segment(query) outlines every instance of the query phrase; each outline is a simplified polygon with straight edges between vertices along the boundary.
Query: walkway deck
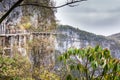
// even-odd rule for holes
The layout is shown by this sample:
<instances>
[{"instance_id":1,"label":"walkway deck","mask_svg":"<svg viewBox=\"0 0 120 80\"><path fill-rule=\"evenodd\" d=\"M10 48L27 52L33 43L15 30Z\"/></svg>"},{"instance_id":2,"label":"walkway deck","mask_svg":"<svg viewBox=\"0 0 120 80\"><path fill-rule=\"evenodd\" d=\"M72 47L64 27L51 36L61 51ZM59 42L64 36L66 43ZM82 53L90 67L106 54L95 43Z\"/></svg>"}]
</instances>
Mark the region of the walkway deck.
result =
<instances>
[{"instance_id":1,"label":"walkway deck","mask_svg":"<svg viewBox=\"0 0 120 80\"><path fill-rule=\"evenodd\" d=\"M31 35L29 34L38 35L36 34L41 35L54 35L63 34L65 33L61 33L49 32L25 32L21 33L14 33L10 34L12 33L8 34L0 34L0 37L8 36L12 36L23 35Z\"/></svg>"}]
</instances>

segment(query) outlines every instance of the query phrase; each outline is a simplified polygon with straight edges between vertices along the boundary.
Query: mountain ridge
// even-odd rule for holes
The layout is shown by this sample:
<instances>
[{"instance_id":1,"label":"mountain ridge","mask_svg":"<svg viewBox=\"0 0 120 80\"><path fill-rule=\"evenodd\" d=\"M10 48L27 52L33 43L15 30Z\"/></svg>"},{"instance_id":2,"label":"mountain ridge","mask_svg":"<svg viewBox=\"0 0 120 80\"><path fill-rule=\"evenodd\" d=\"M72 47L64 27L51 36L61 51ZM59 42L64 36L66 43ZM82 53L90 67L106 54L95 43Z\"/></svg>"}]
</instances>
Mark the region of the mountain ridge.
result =
<instances>
[{"instance_id":1,"label":"mountain ridge","mask_svg":"<svg viewBox=\"0 0 120 80\"><path fill-rule=\"evenodd\" d=\"M120 41L120 33L115 33L117 34L113 34L107 37Z\"/></svg>"},{"instance_id":2,"label":"mountain ridge","mask_svg":"<svg viewBox=\"0 0 120 80\"><path fill-rule=\"evenodd\" d=\"M57 32L61 32L66 33L64 34L66 35L62 34L58 36L57 35L58 46L58 50L63 51L64 51L68 48L71 47L81 48L89 46L93 46L93 47L97 45L99 45L103 47L103 48L107 48L111 50L112 57L113 56L119 58L120 58L120 53L119 55L120 51L120 43L119 41L114 39L114 37L112 40L112 38L100 35L97 35L93 33L81 30L80 30L77 28L71 27L73 26L65 25L59 25L57 28Z\"/></svg>"}]
</instances>

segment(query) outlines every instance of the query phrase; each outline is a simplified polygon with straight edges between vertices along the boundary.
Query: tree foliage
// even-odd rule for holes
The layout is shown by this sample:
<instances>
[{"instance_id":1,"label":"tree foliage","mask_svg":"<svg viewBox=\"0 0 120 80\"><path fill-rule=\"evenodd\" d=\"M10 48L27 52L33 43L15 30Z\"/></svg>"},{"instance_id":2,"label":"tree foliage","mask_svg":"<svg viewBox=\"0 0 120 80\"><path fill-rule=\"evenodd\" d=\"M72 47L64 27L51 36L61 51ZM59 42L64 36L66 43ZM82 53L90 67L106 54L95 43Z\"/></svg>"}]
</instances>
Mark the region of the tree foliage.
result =
<instances>
[{"instance_id":1,"label":"tree foliage","mask_svg":"<svg viewBox=\"0 0 120 80\"><path fill-rule=\"evenodd\" d=\"M11 58L7 56L1 56L0 54L0 80L14 80L12 79L18 80L30 78L31 73L30 72L31 65L30 62L27 57L17 56L13 58Z\"/></svg>"},{"instance_id":2,"label":"tree foliage","mask_svg":"<svg viewBox=\"0 0 120 80\"><path fill-rule=\"evenodd\" d=\"M100 46L95 46L97 47L91 47L79 49L73 48L68 49L64 54L59 57L60 62L61 61L64 61L67 66L68 74L66 77L66 80L119 80L120 78L120 60L112 57L110 53L110 50L101 48ZM74 70L76 72L78 72L77 76L73 74Z\"/></svg>"},{"instance_id":3,"label":"tree foliage","mask_svg":"<svg viewBox=\"0 0 120 80\"><path fill-rule=\"evenodd\" d=\"M0 80L60 80L59 76L58 76L53 72L51 72L47 70L43 67L42 66L39 68L34 68L34 70L32 70L32 66L28 58L26 57L21 56L19 55L20 56L15 56L12 58L11 58L7 56L0 56Z\"/></svg>"}]
</instances>

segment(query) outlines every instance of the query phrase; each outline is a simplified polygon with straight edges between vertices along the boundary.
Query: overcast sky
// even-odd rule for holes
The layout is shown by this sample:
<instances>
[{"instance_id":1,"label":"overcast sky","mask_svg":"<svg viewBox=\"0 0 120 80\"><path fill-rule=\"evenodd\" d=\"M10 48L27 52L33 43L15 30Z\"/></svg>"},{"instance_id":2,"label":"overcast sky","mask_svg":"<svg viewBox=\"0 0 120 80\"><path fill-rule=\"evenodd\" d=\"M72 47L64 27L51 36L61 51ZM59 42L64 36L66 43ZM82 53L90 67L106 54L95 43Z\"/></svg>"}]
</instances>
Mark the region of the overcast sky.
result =
<instances>
[{"instance_id":1,"label":"overcast sky","mask_svg":"<svg viewBox=\"0 0 120 80\"><path fill-rule=\"evenodd\" d=\"M56 16L58 20L59 20L61 24L69 25L80 28L82 30L88 31L99 35L110 35L115 33L119 33L120 31L120 0L89 0L79 3L79 6L73 7L64 7L57 10ZM56 4L59 5L63 3L64 3L65 0L57 0L59 3Z\"/></svg>"}]
</instances>

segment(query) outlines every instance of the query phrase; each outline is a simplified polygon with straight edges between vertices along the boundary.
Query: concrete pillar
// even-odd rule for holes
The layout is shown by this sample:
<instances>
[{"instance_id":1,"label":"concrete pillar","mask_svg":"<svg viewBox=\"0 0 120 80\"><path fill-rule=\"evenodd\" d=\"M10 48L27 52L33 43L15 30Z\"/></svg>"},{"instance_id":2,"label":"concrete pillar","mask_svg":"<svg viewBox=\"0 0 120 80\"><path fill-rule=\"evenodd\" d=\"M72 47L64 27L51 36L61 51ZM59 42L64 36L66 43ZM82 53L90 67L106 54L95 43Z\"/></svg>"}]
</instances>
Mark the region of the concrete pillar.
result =
<instances>
[{"instance_id":1,"label":"concrete pillar","mask_svg":"<svg viewBox=\"0 0 120 80\"><path fill-rule=\"evenodd\" d=\"M24 44L26 47L26 36L24 34Z\"/></svg>"},{"instance_id":2,"label":"concrete pillar","mask_svg":"<svg viewBox=\"0 0 120 80\"><path fill-rule=\"evenodd\" d=\"M20 35L19 36L19 47L21 47L21 43L22 39Z\"/></svg>"},{"instance_id":3,"label":"concrete pillar","mask_svg":"<svg viewBox=\"0 0 120 80\"><path fill-rule=\"evenodd\" d=\"M32 41L33 39L33 35L30 35L30 39L28 40Z\"/></svg>"},{"instance_id":4,"label":"concrete pillar","mask_svg":"<svg viewBox=\"0 0 120 80\"><path fill-rule=\"evenodd\" d=\"M14 36L11 36L10 41L10 47L11 51L10 52L10 56L13 57L13 50L14 40Z\"/></svg>"}]
</instances>

